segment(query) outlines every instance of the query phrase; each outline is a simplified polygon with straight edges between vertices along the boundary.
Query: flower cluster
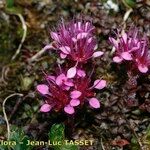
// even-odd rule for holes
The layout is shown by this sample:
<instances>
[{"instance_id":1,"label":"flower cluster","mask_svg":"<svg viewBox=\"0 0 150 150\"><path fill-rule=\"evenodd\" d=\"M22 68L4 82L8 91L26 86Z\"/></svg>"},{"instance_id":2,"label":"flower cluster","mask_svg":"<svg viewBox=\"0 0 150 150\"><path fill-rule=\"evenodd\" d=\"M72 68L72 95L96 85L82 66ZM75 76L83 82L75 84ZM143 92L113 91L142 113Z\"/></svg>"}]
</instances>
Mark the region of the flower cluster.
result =
<instances>
[{"instance_id":1,"label":"flower cluster","mask_svg":"<svg viewBox=\"0 0 150 150\"><path fill-rule=\"evenodd\" d=\"M98 99L95 96L94 88L95 89L103 89L106 85L106 81L104 80L99 80L101 79L96 80L92 86L91 87L91 82L90 78L88 78L84 71L79 69L77 74L73 79L67 78L66 74L64 73L60 73L60 74L56 76L46 75L46 83L44 84L39 84L37 87L38 92L44 96L45 98L45 104L43 104L40 110L42 112L48 112L52 109L56 110L54 111L59 111L63 110L68 114L73 114L75 111L75 107L82 105L87 102L88 102L91 107L94 108L98 108L100 107L100 103Z\"/></svg>"},{"instance_id":2,"label":"flower cluster","mask_svg":"<svg viewBox=\"0 0 150 150\"><path fill-rule=\"evenodd\" d=\"M133 66L136 66L140 72L145 73L147 73L149 69L150 63L150 52L148 48L148 39L145 37L141 37L137 29L133 29L135 30L131 30L127 33L124 33L126 32L120 34L119 32L117 35L117 39L115 39L112 37L109 38L110 42L112 43L116 50L116 55L113 59L113 61L117 63L121 63L123 61L129 61L133 63Z\"/></svg>"},{"instance_id":3,"label":"flower cluster","mask_svg":"<svg viewBox=\"0 0 150 150\"><path fill-rule=\"evenodd\" d=\"M106 85L106 81L102 79L97 79L93 83L87 73L83 68L83 64L85 65L88 60L93 57L98 57L103 55L103 51L95 51L97 47L97 42L95 37L93 33L94 27L91 22L79 21L73 21L65 25L63 21L55 32L51 32L51 38L53 39L53 43L51 47L51 45L47 45L44 49L54 49L59 54L61 59L65 59L68 67L70 66L70 62L75 64L73 67L69 68L60 69L60 73L58 73L55 76L46 74L45 79L46 83L37 85L37 91L45 98L45 103L41 107L40 112L48 112L52 109L56 111L63 111L69 114L75 114L75 108L79 107L85 104L85 103L89 103L90 107L95 108L100 108L100 104L99 100L94 96L96 96L95 89L103 89Z\"/></svg>"},{"instance_id":4,"label":"flower cluster","mask_svg":"<svg viewBox=\"0 0 150 150\"><path fill-rule=\"evenodd\" d=\"M90 23L92 22L77 21L73 21L65 25L64 22L61 23L58 28L56 32L51 32L51 37L54 41L54 49L58 51L62 59L66 58L66 57L74 61L79 62L84 62L92 57L97 57L103 55L103 52L99 51L95 52L96 47L97 49L97 44L94 34L93 36L94 26Z\"/></svg>"}]
</instances>

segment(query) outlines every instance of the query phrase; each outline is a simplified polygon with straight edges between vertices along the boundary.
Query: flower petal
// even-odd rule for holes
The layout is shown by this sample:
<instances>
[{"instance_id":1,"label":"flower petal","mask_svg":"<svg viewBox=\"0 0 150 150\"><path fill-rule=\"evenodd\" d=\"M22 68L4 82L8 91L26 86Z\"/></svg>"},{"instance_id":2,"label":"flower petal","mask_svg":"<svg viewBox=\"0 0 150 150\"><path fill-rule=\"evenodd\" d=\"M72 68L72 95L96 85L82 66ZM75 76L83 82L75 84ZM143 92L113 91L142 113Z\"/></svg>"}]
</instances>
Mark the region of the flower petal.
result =
<instances>
[{"instance_id":1,"label":"flower petal","mask_svg":"<svg viewBox=\"0 0 150 150\"><path fill-rule=\"evenodd\" d=\"M75 111L73 107L69 105L68 105L64 107L64 111L68 114L74 114Z\"/></svg>"},{"instance_id":2,"label":"flower petal","mask_svg":"<svg viewBox=\"0 0 150 150\"><path fill-rule=\"evenodd\" d=\"M88 27L90 27L90 23L88 22L86 22L85 27L85 31L88 31Z\"/></svg>"},{"instance_id":3,"label":"flower petal","mask_svg":"<svg viewBox=\"0 0 150 150\"><path fill-rule=\"evenodd\" d=\"M139 66L138 64L138 68L141 73L145 73L148 72L148 67L140 64Z\"/></svg>"},{"instance_id":4,"label":"flower petal","mask_svg":"<svg viewBox=\"0 0 150 150\"><path fill-rule=\"evenodd\" d=\"M67 80L67 76L66 78L65 74L60 74L56 79L56 84L59 85L63 85L61 84Z\"/></svg>"},{"instance_id":5,"label":"flower petal","mask_svg":"<svg viewBox=\"0 0 150 150\"><path fill-rule=\"evenodd\" d=\"M72 40L75 44L77 41L77 39L73 37Z\"/></svg>"},{"instance_id":6,"label":"flower petal","mask_svg":"<svg viewBox=\"0 0 150 150\"><path fill-rule=\"evenodd\" d=\"M135 47L134 47L129 51L132 52L138 50L140 48L137 46Z\"/></svg>"},{"instance_id":7,"label":"flower petal","mask_svg":"<svg viewBox=\"0 0 150 150\"><path fill-rule=\"evenodd\" d=\"M115 56L114 58L113 56L113 61L117 63L123 62L122 61L123 59L121 57L117 56Z\"/></svg>"},{"instance_id":8,"label":"flower petal","mask_svg":"<svg viewBox=\"0 0 150 150\"><path fill-rule=\"evenodd\" d=\"M47 78L49 80L55 81L56 77L51 75L48 75Z\"/></svg>"},{"instance_id":9,"label":"flower petal","mask_svg":"<svg viewBox=\"0 0 150 150\"><path fill-rule=\"evenodd\" d=\"M106 80L101 80L97 79L99 80L95 80L93 87L97 89L104 89L102 88L106 87Z\"/></svg>"},{"instance_id":10,"label":"flower petal","mask_svg":"<svg viewBox=\"0 0 150 150\"><path fill-rule=\"evenodd\" d=\"M50 45L46 45L43 49L45 50L52 49L56 49L51 45L53 44L48 44Z\"/></svg>"},{"instance_id":11,"label":"flower petal","mask_svg":"<svg viewBox=\"0 0 150 150\"><path fill-rule=\"evenodd\" d=\"M77 75L80 77L85 77L86 75L85 71L80 69L77 70Z\"/></svg>"},{"instance_id":12,"label":"flower petal","mask_svg":"<svg viewBox=\"0 0 150 150\"><path fill-rule=\"evenodd\" d=\"M78 22L74 24L74 27L80 30L81 30L81 28L82 22Z\"/></svg>"},{"instance_id":13,"label":"flower petal","mask_svg":"<svg viewBox=\"0 0 150 150\"><path fill-rule=\"evenodd\" d=\"M125 52L121 53L122 58L126 60L132 60L132 57L130 53L128 52Z\"/></svg>"},{"instance_id":14,"label":"flower petal","mask_svg":"<svg viewBox=\"0 0 150 150\"><path fill-rule=\"evenodd\" d=\"M60 57L63 59L67 57L67 54L61 53L60 52Z\"/></svg>"},{"instance_id":15,"label":"flower petal","mask_svg":"<svg viewBox=\"0 0 150 150\"><path fill-rule=\"evenodd\" d=\"M73 82L68 80L69 81L65 81L64 84L70 87L74 86Z\"/></svg>"},{"instance_id":16,"label":"flower petal","mask_svg":"<svg viewBox=\"0 0 150 150\"><path fill-rule=\"evenodd\" d=\"M90 100L89 98L89 103L91 107L96 108L100 108L100 104L99 100L95 98L91 98Z\"/></svg>"},{"instance_id":17,"label":"flower petal","mask_svg":"<svg viewBox=\"0 0 150 150\"><path fill-rule=\"evenodd\" d=\"M61 41L59 39L59 35L57 33L53 32L50 33L52 39L58 42Z\"/></svg>"},{"instance_id":18,"label":"flower petal","mask_svg":"<svg viewBox=\"0 0 150 150\"><path fill-rule=\"evenodd\" d=\"M92 36L91 38L89 38L87 42L90 43L92 42L93 38Z\"/></svg>"},{"instance_id":19,"label":"flower petal","mask_svg":"<svg viewBox=\"0 0 150 150\"><path fill-rule=\"evenodd\" d=\"M118 41L111 37L109 37L109 41L113 44L116 49L118 49Z\"/></svg>"},{"instance_id":20,"label":"flower petal","mask_svg":"<svg viewBox=\"0 0 150 150\"><path fill-rule=\"evenodd\" d=\"M70 89L70 87L69 86L65 86L65 84L62 88L67 91L71 90Z\"/></svg>"},{"instance_id":21,"label":"flower petal","mask_svg":"<svg viewBox=\"0 0 150 150\"><path fill-rule=\"evenodd\" d=\"M70 93L70 97L73 99L76 99L80 97L82 93L79 91L75 90Z\"/></svg>"},{"instance_id":22,"label":"flower petal","mask_svg":"<svg viewBox=\"0 0 150 150\"><path fill-rule=\"evenodd\" d=\"M38 92L39 92L44 95L49 93L49 87L48 86L44 84L39 84L41 85L37 85L37 88Z\"/></svg>"},{"instance_id":23,"label":"flower petal","mask_svg":"<svg viewBox=\"0 0 150 150\"><path fill-rule=\"evenodd\" d=\"M127 33L123 33L122 37L125 43L127 43L127 39L128 37Z\"/></svg>"},{"instance_id":24,"label":"flower petal","mask_svg":"<svg viewBox=\"0 0 150 150\"><path fill-rule=\"evenodd\" d=\"M80 100L76 99L73 99L70 101L70 105L73 107L78 106L80 104Z\"/></svg>"},{"instance_id":25,"label":"flower petal","mask_svg":"<svg viewBox=\"0 0 150 150\"><path fill-rule=\"evenodd\" d=\"M76 74L77 71L76 67L74 67L70 68L67 72L67 77L69 78L73 78Z\"/></svg>"},{"instance_id":26,"label":"flower petal","mask_svg":"<svg viewBox=\"0 0 150 150\"><path fill-rule=\"evenodd\" d=\"M66 46L63 46L59 48L64 54L69 54L71 50L70 47Z\"/></svg>"},{"instance_id":27,"label":"flower petal","mask_svg":"<svg viewBox=\"0 0 150 150\"><path fill-rule=\"evenodd\" d=\"M98 47L98 44L96 44L94 48L95 51Z\"/></svg>"},{"instance_id":28,"label":"flower petal","mask_svg":"<svg viewBox=\"0 0 150 150\"><path fill-rule=\"evenodd\" d=\"M79 33L77 36L77 39L82 39L87 37L88 33L84 32L83 33Z\"/></svg>"},{"instance_id":29,"label":"flower petal","mask_svg":"<svg viewBox=\"0 0 150 150\"><path fill-rule=\"evenodd\" d=\"M41 112L49 112L51 109L52 108L51 105L47 104L43 104L40 109Z\"/></svg>"},{"instance_id":30,"label":"flower petal","mask_svg":"<svg viewBox=\"0 0 150 150\"><path fill-rule=\"evenodd\" d=\"M96 51L98 52L94 52L93 55L94 58L101 56L105 53L101 51Z\"/></svg>"}]
</instances>

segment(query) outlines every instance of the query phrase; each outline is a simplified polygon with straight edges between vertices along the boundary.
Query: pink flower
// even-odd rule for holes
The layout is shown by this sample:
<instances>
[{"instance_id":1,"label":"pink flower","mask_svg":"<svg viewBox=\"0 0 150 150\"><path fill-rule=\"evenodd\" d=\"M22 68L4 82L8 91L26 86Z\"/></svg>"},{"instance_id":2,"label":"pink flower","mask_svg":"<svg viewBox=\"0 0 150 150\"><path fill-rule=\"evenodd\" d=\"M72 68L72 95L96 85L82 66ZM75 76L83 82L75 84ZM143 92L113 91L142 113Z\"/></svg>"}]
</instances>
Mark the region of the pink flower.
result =
<instances>
[{"instance_id":1,"label":"pink flower","mask_svg":"<svg viewBox=\"0 0 150 150\"><path fill-rule=\"evenodd\" d=\"M71 97L76 100L74 102L78 104L78 100L82 106L85 102L88 102L91 107L94 108L99 108L100 106L100 101L96 98L94 97L96 93L95 94L94 89L98 89L100 90L106 87L106 81L104 80L99 80L99 79L94 82L93 86L89 86L91 85L91 80L86 76L84 77L78 77L74 78L74 82L76 90L77 91L72 91L74 92L73 94L73 98L71 94ZM72 105L71 102L70 104Z\"/></svg>"},{"instance_id":2,"label":"pink flower","mask_svg":"<svg viewBox=\"0 0 150 150\"><path fill-rule=\"evenodd\" d=\"M116 56L113 59L114 62L119 63L123 61L124 60L129 61L133 60L133 56L132 53L140 48L141 44L141 40L138 36L138 32L137 30L133 30L135 31L131 33L133 34L131 34L130 35L131 31L127 33L125 32L120 34L120 33L117 34L117 38L116 39L111 37L109 39L111 43L112 43L115 48L116 52Z\"/></svg>"},{"instance_id":3,"label":"pink flower","mask_svg":"<svg viewBox=\"0 0 150 150\"><path fill-rule=\"evenodd\" d=\"M134 54L134 62L138 69L141 73L147 73L149 69L150 63L150 49L148 49L148 41L145 39L143 42L143 43L140 49L137 50Z\"/></svg>"},{"instance_id":4,"label":"pink flower","mask_svg":"<svg viewBox=\"0 0 150 150\"><path fill-rule=\"evenodd\" d=\"M73 82L71 81L73 80L68 79L66 75L65 77L65 74L61 73L63 74L61 74L57 76L55 81L57 85L62 86L64 85L70 87L74 86Z\"/></svg>"},{"instance_id":5,"label":"pink flower","mask_svg":"<svg viewBox=\"0 0 150 150\"><path fill-rule=\"evenodd\" d=\"M69 104L71 98L70 97L70 90L69 92L70 87L74 86L73 82L66 78L65 74L61 74L57 76L54 77L56 78L49 78L48 74L45 78L46 78L46 84L48 88L49 93L45 93L47 94L45 95L43 95L43 88L41 93L43 97L44 96L45 102L47 104L42 105L41 109L40 110L40 111L45 112L47 112L51 110L52 109L56 110L54 111L59 111L63 109ZM43 85L42 83L41 85L37 85L37 89L39 89L39 86Z\"/></svg>"},{"instance_id":6,"label":"pink flower","mask_svg":"<svg viewBox=\"0 0 150 150\"><path fill-rule=\"evenodd\" d=\"M131 30L127 33L122 33L120 36L118 33L117 38L118 39L115 39L111 37L109 39L111 43L112 43L116 50L116 55L113 59L114 62L119 63L123 61L130 61L133 67L138 69L141 73L147 73L149 69L150 63L150 52L148 48L148 40L146 36L145 37L139 36L139 34L138 29L132 29L134 30L129 29Z\"/></svg>"},{"instance_id":7,"label":"pink flower","mask_svg":"<svg viewBox=\"0 0 150 150\"><path fill-rule=\"evenodd\" d=\"M86 75L85 71L80 69L77 70L77 75L80 77L85 77Z\"/></svg>"},{"instance_id":8,"label":"pink flower","mask_svg":"<svg viewBox=\"0 0 150 150\"><path fill-rule=\"evenodd\" d=\"M78 98L82 93L78 91L73 90L74 88L74 83L73 79L69 79L66 75L65 73L60 73L60 74L56 76L48 75L45 74L46 84L41 84L37 85L37 89L42 96L44 96L45 102L45 104L41 106L40 111L43 112L48 112L52 109L56 111L60 111L64 110L65 112L69 114L73 114L75 112L74 107L79 105L81 103L74 98Z\"/></svg>"},{"instance_id":9,"label":"pink flower","mask_svg":"<svg viewBox=\"0 0 150 150\"><path fill-rule=\"evenodd\" d=\"M82 94L80 91L75 90L73 91L72 91L70 96L72 99L76 99L80 97Z\"/></svg>"},{"instance_id":10,"label":"pink flower","mask_svg":"<svg viewBox=\"0 0 150 150\"><path fill-rule=\"evenodd\" d=\"M47 104L45 104L41 106L40 111L43 112L49 112L51 109L51 105Z\"/></svg>"},{"instance_id":11,"label":"pink flower","mask_svg":"<svg viewBox=\"0 0 150 150\"><path fill-rule=\"evenodd\" d=\"M73 107L69 105L68 105L64 107L64 111L68 114L70 114L70 115L75 113L74 107Z\"/></svg>"},{"instance_id":12,"label":"pink flower","mask_svg":"<svg viewBox=\"0 0 150 150\"><path fill-rule=\"evenodd\" d=\"M37 88L38 92L39 92L44 95L49 93L49 87L48 86L44 84L41 84L37 86Z\"/></svg>"},{"instance_id":13,"label":"pink flower","mask_svg":"<svg viewBox=\"0 0 150 150\"><path fill-rule=\"evenodd\" d=\"M52 109L56 111L63 111L70 115L75 113L76 107L79 107L88 102L91 107L96 109L100 107L100 103L98 99L95 96L96 92L95 94L94 89L98 89L100 90L106 87L106 82L105 80L101 80L99 79L94 82L93 86L91 86L91 81L86 75L84 70L78 69L77 70L78 73L71 79L66 76L67 72L60 73L59 75L55 76L50 75L46 75L45 80L46 78L46 83L37 85L37 89L42 96L43 96L45 100L45 104L42 105L40 109L41 112L48 112L52 110Z\"/></svg>"},{"instance_id":14,"label":"pink flower","mask_svg":"<svg viewBox=\"0 0 150 150\"><path fill-rule=\"evenodd\" d=\"M70 105L73 107L78 106L80 104L80 100L78 99L73 99L70 101Z\"/></svg>"},{"instance_id":15,"label":"pink flower","mask_svg":"<svg viewBox=\"0 0 150 150\"><path fill-rule=\"evenodd\" d=\"M73 78L77 75L80 77L85 77L86 75L85 71L76 67L78 65L76 64L75 66L70 68L67 72L67 77L69 78Z\"/></svg>"},{"instance_id":16,"label":"pink flower","mask_svg":"<svg viewBox=\"0 0 150 150\"><path fill-rule=\"evenodd\" d=\"M93 87L97 89L104 89L102 88L106 87L106 80L101 80L97 79L99 80L95 80Z\"/></svg>"},{"instance_id":17,"label":"pink flower","mask_svg":"<svg viewBox=\"0 0 150 150\"><path fill-rule=\"evenodd\" d=\"M100 108L100 104L98 99L94 98L90 98L92 99L89 99L89 103L91 107L96 108Z\"/></svg>"},{"instance_id":18,"label":"pink flower","mask_svg":"<svg viewBox=\"0 0 150 150\"><path fill-rule=\"evenodd\" d=\"M56 32L51 32L51 37L54 41L55 45L54 47L58 52L59 53L61 58L63 59L67 57L68 58L74 61L79 62L84 62L91 58L92 57L98 57L104 54L102 53L104 52L98 51L95 52L95 50L97 46L97 42L94 35L93 36L93 32L95 29L91 22L86 21L88 22L82 20L78 21L76 21L74 20L67 24L64 24L63 20L62 22L59 26Z\"/></svg>"},{"instance_id":19,"label":"pink flower","mask_svg":"<svg viewBox=\"0 0 150 150\"><path fill-rule=\"evenodd\" d=\"M77 68L75 67L70 68L67 72L67 76L68 78L72 78L75 77L75 76L77 72Z\"/></svg>"}]
</instances>

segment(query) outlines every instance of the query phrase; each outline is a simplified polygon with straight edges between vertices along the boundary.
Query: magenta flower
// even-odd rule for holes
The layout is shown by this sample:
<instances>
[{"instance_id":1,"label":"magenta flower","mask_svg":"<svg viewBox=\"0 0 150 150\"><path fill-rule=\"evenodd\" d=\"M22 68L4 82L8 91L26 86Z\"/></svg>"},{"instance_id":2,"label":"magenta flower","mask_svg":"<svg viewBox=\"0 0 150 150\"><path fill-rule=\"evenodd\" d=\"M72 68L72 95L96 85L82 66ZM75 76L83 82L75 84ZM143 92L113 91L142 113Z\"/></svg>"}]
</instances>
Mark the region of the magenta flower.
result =
<instances>
[{"instance_id":1,"label":"magenta flower","mask_svg":"<svg viewBox=\"0 0 150 150\"><path fill-rule=\"evenodd\" d=\"M67 24L64 24L63 20L62 22L59 26L56 32L51 32L51 37L54 41L54 49L57 50L60 55L61 58L63 59L67 57L68 58L74 61L79 62L84 62L93 57L97 57L103 55L103 52L99 51L95 51L97 47L97 42L94 35L93 36L94 26L90 23L92 22L78 21L73 21Z\"/></svg>"},{"instance_id":2,"label":"magenta flower","mask_svg":"<svg viewBox=\"0 0 150 150\"><path fill-rule=\"evenodd\" d=\"M100 90L106 87L106 82L105 80L101 80L99 79L94 82L93 86L89 86L91 85L91 80L86 76L84 77L78 77L74 78L75 85L75 89L76 91L80 91L80 93L77 93L81 96L80 97L76 98L76 96L75 99L78 99L76 100L80 101L80 105L82 105L86 102L88 102L91 107L94 108L100 108L100 103L98 99L96 97L95 99L95 94L94 89L98 89ZM73 96L72 98L74 99ZM81 95L80 94L81 92Z\"/></svg>"},{"instance_id":3,"label":"magenta flower","mask_svg":"<svg viewBox=\"0 0 150 150\"><path fill-rule=\"evenodd\" d=\"M150 50L148 48L148 40L144 39L146 40L143 40L142 46L136 51L135 50L134 57L134 61L136 62L134 62L136 65L139 71L143 73L147 73L149 69L150 63Z\"/></svg>"},{"instance_id":4,"label":"magenta flower","mask_svg":"<svg viewBox=\"0 0 150 150\"><path fill-rule=\"evenodd\" d=\"M99 79L94 82L93 86L91 86L91 82L89 78L88 79L84 71L80 69L77 69L77 73L75 77L71 79L69 78L67 78L66 74L62 73L57 76L46 75L46 83L37 85L37 91L44 97L45 101L45 103L41 106L40 111L43 112L48 112L52 110L50 109L54 109L56 111L62 111L62 110L68 114L74 114L75 112L75 108L81 106L87 102L88 102L91 107L94 108L98 108L100 107L100 103L98 99L96 97L95 99L95 94L94 89L103 89L106 85L106 81L104 80L99 80Z\"/></svg>"},{"instance_id":5,"label":"magenta flower","mask_svg":"<svg viewBox=\"0 0 150 150\"><path fill-rule=\"evenodd\" d=\"M141 44L141 40L142 39L138 38L138 34L137 29L136 31L135 29L133 34L129 34L132 32L126 33L125 32L120 34L119 32L117 35L117 39L115 39L111 37L109 39L111 43L112 43L115 48L116 52L116 55L113 59L114 62L119 63L123 61L124 60L131 61L133 58L132 53L140 48Z\"/></svg>"},{"instance_id":6,"label":"magenta flower","mask_svg":"<svg viewBox=\"0 0 150 150\"><path fill-rule=\"evenodd\" d=\"M137 67L140 72L144 73L148 72L150 63L150 53L148 47L148 41L146 37L143 37L139 36L139 33L137 29L133 29L135 30L131 30L127 33L122 33L120 36L118 33L117 38L118 39L115 39L111 37L109 39L111 43L112 43L116 50L116 55L113 59L114 62L119 63L123 61L123 60L131 62L133 67L135 68Z\"/></svg>"}]
</instances>

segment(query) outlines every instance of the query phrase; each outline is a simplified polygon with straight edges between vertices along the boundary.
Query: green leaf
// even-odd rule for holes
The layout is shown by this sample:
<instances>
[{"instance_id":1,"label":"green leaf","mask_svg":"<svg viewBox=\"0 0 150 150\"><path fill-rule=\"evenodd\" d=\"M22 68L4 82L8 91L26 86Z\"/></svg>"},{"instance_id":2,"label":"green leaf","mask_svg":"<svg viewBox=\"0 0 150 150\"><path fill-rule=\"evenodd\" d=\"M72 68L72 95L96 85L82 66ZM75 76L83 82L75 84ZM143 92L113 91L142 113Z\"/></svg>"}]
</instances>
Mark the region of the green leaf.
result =
<instances>
[{"instance_id":1,"label":"green leaf","mask_svg":"<svg viewBox=\"0 0 150 150\"><path fill-rule=\"evenodd\" d=\"M61 150L78 150L78 147L75 145L62 145L60 149Z\"/></svg>"},{"instance_id":2,"label":"green leaf","mask_svg":"<svg viewBox=\"0 0 150 150\"><path fill-rule=\"evenodd\" d=\"M14 5L14 0L6 0L6 7L9 8L13 7Z\"/></svg>"},{"instance_id":3,"label":"green leaf","mask_svg":"<svg viewBox=\"0 0 150 150\"><path fill-rule=\"evenodd\" d=\"M33 148L31 146L27 145L27 142L29 139L25 134L23 130L20 128L16 127L12 127L10 135L10 137L9 141L15 141L16 143L16 144L11 146L12 149L15 150L30 150Z\"/></svg>"},{"instance_id":4,"label":"green leaf","mask_svg":"<svg viewBox=\"0 0 150 150\"><path fill-rule=\"evenodd\" d=\"M136 5L136 0L124 0L125 5L127 5L129 7L134 8Z\"/></svg>"},{"instance_id":5,"label":"green leaf","mask_svg":"<svg viewBox=\"0 0 150 150\"><path fill-rule=\"evenodd\" d=\"M140 149L140 147L136 137L134 135L131 140L131 150L136 150Z\"/></svg>"},{"instance_id":6,"label":"green leaf","mask_svg":"<svg viewBox=\"0 0 150 150\"><path fill-rule=\"evenodd\" d=\"M0 150L8 150L7 146L1 145L0 146Z\"/></svg>"},{"instance_id":7,"label":"green leaf","mask_svg":"<svg viewBox=\"0 0 150 150\"><path fill-rule=\"evenodd\" d=\"M147 142L147 143L150 147L150 126L148 126L146 131L145 138L145 142Z\"/></svg>"},{"instance_id":8,"label":"green leaf","mask_svg":"<svg viewBox=\"0 0 150 150\"><path fill-rule=\"evenodd\" d=\"M11 14L16 14L14 15L21 14L22 13L22 9L19 7L9 7L11 8L7 7L6 9L6 13L7 12Z\"/></svg>"},{"instance_id":9,"label":"green leaf","mask_svg":"<svg viewBox=\"0 0 150 150\"><path fill-rule=\"evenodd\" d=\"M63 143L63 142L65 139L65 134L64 132L65 128L64 124L54 124L51 128L50 132L49 133L49 138L51 142L59 142L59 141ZM53 146L54 150L78 150L78 146L74 145L67 145L63 144L65 145L61 144L63 145L57 145Z\"/></svg>"},{"instance_id":10,"label":"green leaf","mask_svg":"<svg viewBox=\"0 0 150 150\"><path fill-rule=\"evenodd\" d=\"M34 81L34 78L32 77L23 77L22 74L20 78L21 84L21 89L24 91L28 91L32 85Z\"/></svg>"},{"instance_id":11,"label":"green leaf","mask_svg":"<svg viewBox=\"0 0 150 150\"><path fill-rule=\"evenodd\" d=\"M131 140L131 143L134 144L138 144L138 142L135 136L133 136Z\"/></svg>"},{"instance_id":12,"label":"green leaf","mask_svg":"<svg viewBox=\"0 0 150 150\"><path fill-rule=\"evenodd\" d=\"M65 137L64 132L65 128L64 124L54 124L51 128L50 132L49 133L49 139L53 142L59 141L63 141Z\"/></svg>"},{"instance_id":13,"label":"green leaf","mask_svg":"<svg viewBox=\"0 0 150 150\"><path fill-rule=\"evenodd\" d=\"M64 130L65 128L63 124L54 124L51 128L50 132L49 133L49 138L51 142L57 142L65 140L64 139ZM56 145L52 147L56 150L60 150L60 147L62 146Z\"/></svg>"},{"instance_id":14,"label":"green leaf","mask_svg":"<svg viewBox=\"0 0 150 150\"><path fill-rule=\"evenodd\" d=\"M149 139L150 137L150 126L148 126L146 131L146 135Z\"/></svg>"}]
</instances>

